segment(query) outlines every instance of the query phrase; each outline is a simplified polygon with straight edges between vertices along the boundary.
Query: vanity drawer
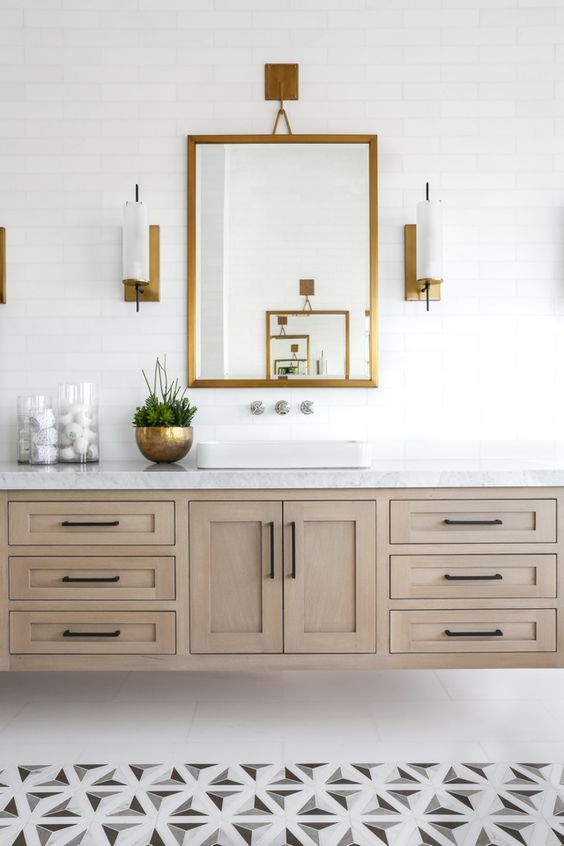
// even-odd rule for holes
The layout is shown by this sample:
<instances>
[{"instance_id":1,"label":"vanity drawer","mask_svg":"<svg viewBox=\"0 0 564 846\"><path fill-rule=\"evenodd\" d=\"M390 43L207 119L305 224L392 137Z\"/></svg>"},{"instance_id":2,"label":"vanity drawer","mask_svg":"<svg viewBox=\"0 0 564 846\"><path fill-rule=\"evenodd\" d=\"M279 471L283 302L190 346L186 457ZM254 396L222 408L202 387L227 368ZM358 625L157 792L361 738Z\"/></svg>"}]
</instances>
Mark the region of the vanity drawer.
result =
<instances>
[{"instance_id":1,"label":"vanity drawer","mask_svg":"<svg viewBox=\"0 0 564 846\"><path fill-rule=\"evenodd\" d=\"M16 611L10 613L10 653L17 654L175 654L175 612L70 612L64 611Z\"/></svg>"},{"instance_id":2,"label":"vanity drawer","mask_svg":"<svg viewBox=\"0 0 564 846\"><path fill-rule=\"evenodd\" d=\"M103 556L76 557L70 556L14 556L9 558L9 599L40 600L165 600L175 598L175 558L171 556Z\"/></svg>"},{"instance_id":3,"label":"vanity drawer","mask_svg":"<svg viewBox=\"0 0 564 846\"><path fill-rule=\"evenodd\" d=\"M392 599L457 599L480 598L547 598L556 596L556 554L500 554L486 555L442 554L438 555L390 555L390 595Z\"/></svg>"},{"instance_id":4,"label":"vanity drawer","mask_svg":"<svg viewBox=\"0 0 564 846\"><path fill-rule=\"evenodd\" d=\"M532 543L556 541L556 499L429 500L394 500L390 505L391 544L489 543Z\"/></svg>"},{"instance_id":5,"label":"vanity drawer","mask_svg":"<svg viewBox=\"0 0 564 846\"><path fill-rule=\"evenodd\" d=\"M390 653L446 653L515 652L547 652L556 650L556 611L552 609L496 609L490 610L390 611Z\"/></svg>"},{"instance_id":6,"label":"vanity drawer","mask_svg":"<svg viewBox=\"0 0 564 846\"><path fill-rule=\"evenodd\" d=\"M70 502L33 502L9 502L9 544L14 545L171 545L175 543L174 502L126 502L122 501Z\"/></svg>"}]
</instances>

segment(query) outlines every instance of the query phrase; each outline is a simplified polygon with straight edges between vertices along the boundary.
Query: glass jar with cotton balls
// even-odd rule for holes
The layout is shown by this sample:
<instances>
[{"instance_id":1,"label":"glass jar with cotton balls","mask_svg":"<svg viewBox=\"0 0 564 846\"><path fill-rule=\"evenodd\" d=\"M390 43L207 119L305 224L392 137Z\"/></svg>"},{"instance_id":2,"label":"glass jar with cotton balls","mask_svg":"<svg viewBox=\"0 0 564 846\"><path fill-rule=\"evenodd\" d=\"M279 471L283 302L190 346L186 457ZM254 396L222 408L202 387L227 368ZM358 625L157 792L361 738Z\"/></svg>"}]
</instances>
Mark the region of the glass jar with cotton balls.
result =
<instances>
[{"instance_id":1,"label":"glass jar with cotton balls","mask_svg":"<svg viewBox=\"0 0 564 846\"><path fill-rule=\"evenodd\" d=\"M98 404L96 387L93 383L84 382L72 384L59 384L58 421L59 453L59 461L63 463L82 463L97 462L99 458Z\"/></svg>"}]
</instances>

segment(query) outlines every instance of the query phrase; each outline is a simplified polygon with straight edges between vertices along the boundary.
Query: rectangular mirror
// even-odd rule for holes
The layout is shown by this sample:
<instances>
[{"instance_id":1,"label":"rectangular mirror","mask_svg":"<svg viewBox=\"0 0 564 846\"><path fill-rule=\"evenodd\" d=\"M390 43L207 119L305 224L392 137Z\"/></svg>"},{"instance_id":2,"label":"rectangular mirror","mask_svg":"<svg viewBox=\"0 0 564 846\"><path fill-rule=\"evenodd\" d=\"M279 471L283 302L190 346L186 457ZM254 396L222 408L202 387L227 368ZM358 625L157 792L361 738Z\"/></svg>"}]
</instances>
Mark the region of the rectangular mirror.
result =
<instances>
[{"instance_id":1,"label":"rectangular mirror","mask_svg":"<svg viewBox=\"0 0 564 846\"><path fill-rule=\"evenodd\" d=\"M188 138L188 286L189 302L188 357L189 385L201 387L302 386L361 387L376 386L377 193L375 136L201 136Z\"/></svg>"}]
</instances>

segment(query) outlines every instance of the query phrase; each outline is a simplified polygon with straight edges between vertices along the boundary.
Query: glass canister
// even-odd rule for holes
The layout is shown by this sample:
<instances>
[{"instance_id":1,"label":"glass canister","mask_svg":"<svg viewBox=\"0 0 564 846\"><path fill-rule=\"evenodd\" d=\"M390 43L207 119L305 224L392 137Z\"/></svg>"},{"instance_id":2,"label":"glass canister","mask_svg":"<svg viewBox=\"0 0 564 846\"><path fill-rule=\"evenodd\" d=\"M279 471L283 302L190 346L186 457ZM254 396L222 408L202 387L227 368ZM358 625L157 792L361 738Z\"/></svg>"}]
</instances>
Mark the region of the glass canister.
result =
<instances>
[{"instance_id":1,"label":"glass canister","mask_svg":"<svg viewBox=\"0 0 564 846\"><path fill-rule=\"evenodd\" d=\"M42 395L21 398L22 427L19 431L18 454L25 455L29 443L29 464L49 465L57 463L58 459L56 416L52 404L51 397ZM18 412L20 412L20 401L18 401Z\"/></svg>"},{"instance_id":2,"label":"glass canister","mask_svg":"<svg viewBox=\"0 0 564 846\"><path fill-rule=\"evenodd\" d=\"M98 408L96 386L91 383L84 382L73 384L60 384L59 389L59 406L58 425L59 461L66 463L80 463L95 462L99 460Z\"/></svg>"}]
</instances>

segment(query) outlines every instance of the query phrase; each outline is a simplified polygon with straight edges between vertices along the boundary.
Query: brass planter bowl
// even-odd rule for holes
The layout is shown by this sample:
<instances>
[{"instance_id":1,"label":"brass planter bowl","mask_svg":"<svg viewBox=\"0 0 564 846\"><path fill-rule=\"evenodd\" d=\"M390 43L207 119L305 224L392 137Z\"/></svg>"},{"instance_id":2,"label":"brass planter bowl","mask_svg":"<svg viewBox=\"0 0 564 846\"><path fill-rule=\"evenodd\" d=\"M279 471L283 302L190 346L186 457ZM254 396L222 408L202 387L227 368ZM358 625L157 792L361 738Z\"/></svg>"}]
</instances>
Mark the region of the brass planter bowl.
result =
<instances>
[{"instance_id":1,"label":"brass planter bowl","mask_svg":"<svg viewBox=\"0 0 564 846\"><path fill-rule=\"evenodd\" d=\"M155 463L171 463L182 459L188 454L193 442L193 427L135 427L135 434L137 446L144 457Z\"/></svg>"}]
</instances>

